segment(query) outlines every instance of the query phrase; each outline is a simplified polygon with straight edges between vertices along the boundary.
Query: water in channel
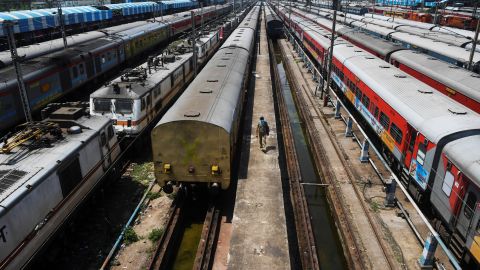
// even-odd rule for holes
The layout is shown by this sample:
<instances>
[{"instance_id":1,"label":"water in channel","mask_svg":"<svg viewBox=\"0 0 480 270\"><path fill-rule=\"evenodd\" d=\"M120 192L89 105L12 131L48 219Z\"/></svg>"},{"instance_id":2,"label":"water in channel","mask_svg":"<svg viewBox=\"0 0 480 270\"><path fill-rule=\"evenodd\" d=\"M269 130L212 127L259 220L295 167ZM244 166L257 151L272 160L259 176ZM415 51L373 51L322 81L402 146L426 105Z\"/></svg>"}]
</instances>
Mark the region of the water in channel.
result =
<instances>
[{"instance_id":1,"label":"water in channel","mask_svg":"<svg viewBox=\"0 0 480 270\"><path fill-rule=\"evenodd\" d=\"M304 185L304 188L312 224L320 267L322 269L330 269L334 270L341 269L347 269L347 267L340 240L328 204L325 193L325 187L309 185ZM302 123L299 117L282 61L279 49L274 42L275 52L275 59L282 87L282 91L287 108L293 135L296 152L303 182L308 183L321 183L321 182L316 172L312 157L305 136Z\"/></svg>"}]
</instances>

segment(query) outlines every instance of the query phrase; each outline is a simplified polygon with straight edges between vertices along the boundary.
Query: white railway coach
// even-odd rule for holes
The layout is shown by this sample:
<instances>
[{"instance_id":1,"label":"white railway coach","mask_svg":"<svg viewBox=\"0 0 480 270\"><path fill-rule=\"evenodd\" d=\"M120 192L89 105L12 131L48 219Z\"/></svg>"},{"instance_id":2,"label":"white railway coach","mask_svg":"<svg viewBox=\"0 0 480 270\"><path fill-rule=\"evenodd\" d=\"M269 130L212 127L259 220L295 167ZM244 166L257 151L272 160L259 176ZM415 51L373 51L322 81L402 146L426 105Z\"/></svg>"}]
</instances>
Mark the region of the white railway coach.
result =
<instances>
[{"instance_id":1,"label":"white railway coach","mask_svg":"<svg viewBox=\"0 0 480 270\"><path fill-rule=\"evenodd\" d=\"M49 119L28 125L23 131L15 136L5 139L0 146L0 269L21 269L33 258L40 249L54 234L99 182L101 178L118 156L120 152L116 135L108 118L97 116L86 116L85 108L63 107L52 113Z\"/></svg>"}]
</instances>

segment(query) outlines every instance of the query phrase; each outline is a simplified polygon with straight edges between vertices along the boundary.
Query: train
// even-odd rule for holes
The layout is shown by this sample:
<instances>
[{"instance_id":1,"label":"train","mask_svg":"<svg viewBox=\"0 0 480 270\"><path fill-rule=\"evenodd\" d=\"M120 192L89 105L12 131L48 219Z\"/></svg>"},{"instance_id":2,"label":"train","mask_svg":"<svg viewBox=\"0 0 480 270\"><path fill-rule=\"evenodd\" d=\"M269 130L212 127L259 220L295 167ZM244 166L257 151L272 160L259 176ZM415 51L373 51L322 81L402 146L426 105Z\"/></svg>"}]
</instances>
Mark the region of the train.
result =
<instances>
[{"instance_id":1,"label":"train","mask_svg":"<svg viewBox=\"0 0 480 270\"><path fill-rule=\"evenodd\" d=\"M435 218L434 225L448 244L453 253L464 263L465 267L478 267L480 260L480 233L477 229L480 225L480 210L477 206L480 195L480 153L471 149L480 149L480 115L472 110L447 97L428 85L414 78L396 67L353 45L339 36L335 41L332 61L333 65L331 74L333 91L352 109L384 157L416 200L426 207ZM327 53L331 41L323 28L317 24L295 15L286 16L279 12L280 16L291 29L291 33L304 47L314 60L320 70L324 71Z\"/></svg>"},{"instance_id":2,"label":"train","mask_svg":"<svg viewBox=\"0 0 480 270\"><path fill-rule=\"evenodd\" d=\"M194 76L194 63L191 40L189 39L178 42L174 42L173 46L159 56L151 57L148 61L116 78L90 95L90 114L105 116L112 120L118 136L135 137L142 133L145 128L170 106ZM201 34L196 43L198 70L204 65L226 37L230 34L231 28L236 26L245 13L241 11L235 16L231 16L216 30Z\"/></svg>"},{"instance_id":3,"label":"train","mask_svg":"<svg viewBox=\"0 0 480 270\"><path fill-rule=\"evenodd\" d=\"M0 144L0 212L0 269L22 269L27 266L85 199L101 182L105 173L112 168L120 153L118 140L110 120L101 116L90 116L85 105L79 103L78 106L61 107L46 115L46 120L24 124L19 132L3 138Z\"/></svg>"},{"instance_id":4,"label":"train","mask_svg":"<svg viewBox=\"0 0 480 270\"><path fill-rule=\"evenodd\" d=\"M5 22L10 21L14 22L13 29L15 40L20 45L30 45L56 38L61 37L60 27L62 23L67 35L73 35L110 26L119 25L140 20L144 20L158 16L171 14L199 7L199 2L188 0L177 0L173 1L162 1L142 2L111 4L88 6L84 6L62 7L62 19L60 16L57 7L31 10L21 10L6 12L0 12L0 37L7 36L7 29L4 28ZM0 50L9 49L6 40L0 38ZM222 0L220 1L213 1L212 4L223 4L226 2Z\"/></svg>"},{"instance_id":5,"label":"train","mask_svg":"<svg viewBox=\"0 0 480 270\"><path fill-rule=\"evenodd\" d=\"M270 38L275 39L279 38L283 36L283 23L267 4L264 9L265 11L265 15L266 31Z\"/></svg>"},{"instance_id":6,"label":"train","mask_svg":"<svg viewBox=\"0 0 480 270\"><path fill-rule=\"evenodd\" d=\"M118 32L107 37L97 38L91 41L70 47L64 50L28 60L22 63L23 76L31 110L35 113L48 104L71 92L84 87L89 84L97 82L108 74L119 70L136 59L142 54L166 42L190 29L192 21L189 11L172 15L164 16L162 21L149 21L145 24ZM11 66L0 70L0 77L3 81L0 85L0 132L3 132L24 120L24 114L21 103L15 69ZM216 7L211 7L195 10L195 22L199 25L202 19L202 11L204 21L210 21L231 11L231 5L223 5Z\"/></svg>"},{"instance_id":7,"label":"train","mask_svg":"<svg viewBox=\"0 0 480 270\"><path fill-rule=\"evenodd\" d=\"M426 54L410 49L388 40L381 39L369 33L358 31L351 27L343 25L337 25L336 32L338 35L351 42L357 46L394 65L414 77L424 82L444 94L468 107L473 110L480 113L480 91L477 90L480 83L480 75ZM316 23L324 28L325 35L330 34L332 24L331 20L312 14L307 14L303 15L297 14Z\"/></svg>"},{"instance_id":8,"label":"train","mask_svg":"<svg viewBox=\"0 0 480 270\"><path fill-rule=\"evenodd\" d=\"M474 54L471 67L469 67L470 50L473 48L473 32L459 29L455 30L436 27L433 25L410 21L406 20L393 22L375 18L379 15L374 18L362 16L352 15L338 14L342 16L337 16L337 21L343 24L366 32L378 37L395 42L409 49L414 49L451 64L470 69L476 73L480 73L480 54ZM332 20L332 10L318 9L316 13ZM480 51L480 47L475 51Z\"/></svg>"},{"instance_id":9,"label":"train","mask_svg":"<svg viewBox=\"0 0 480 270\"><path fill-rule=\"evenodd\" d=\"M232 161L241 133L239 129L250 72L250 68L255 47L255 41L261 7L260 3L256 3L240 24L184 92L175 103L165 114L151 131L152 152L156 182L168 193L172 192L175 185L193 185L206 187L213 194L229 188L231 181Z\"/></svg>"}]
</instances>

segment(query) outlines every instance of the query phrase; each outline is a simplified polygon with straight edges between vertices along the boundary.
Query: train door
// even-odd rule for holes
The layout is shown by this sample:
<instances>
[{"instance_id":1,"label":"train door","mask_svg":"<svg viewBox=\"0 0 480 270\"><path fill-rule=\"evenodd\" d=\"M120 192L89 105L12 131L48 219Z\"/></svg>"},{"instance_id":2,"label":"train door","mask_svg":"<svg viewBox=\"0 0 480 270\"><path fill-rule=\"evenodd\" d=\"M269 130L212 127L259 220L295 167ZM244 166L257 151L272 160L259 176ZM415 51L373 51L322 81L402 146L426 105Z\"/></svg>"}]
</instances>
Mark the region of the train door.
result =
<instances>
[{"instance_id":1,"label":"train door","mask_svg":"<svg viewBox=\"0 0 480 270\"><path fill-rule=\"evenodd\" d=\"M410 125L408 128L408 132L410 135L410 139L408 145L406 146L407 148L405 152L405 159L404 163L407 169L410 167L411 160L412 158L415 145L415 142L417 137L417 133Z\"/></svg>"},{"instance_id":2,"label":"train door","mask_svg":"<svg viewBox=\"0 0 480 270\"><path fill-rule=\"evenodd\" d=\"M109 143L110 139L114 134L113 127L109 125L106 131L101 131L100 136L100 146L102 157L102 166L105 172L108 169L112 161L111 156L111 147Z\"/></svg>"},{"instance_id":3,"label":"train door","mask_svg":"<svg viewBox=\"0 0 480 270\"><path fill-rule=\"evenodd\" d=\"M457 221L456 228L460 235L465 239L469 230L470 230L474 220L475 213L477 209L477 204L479 197L479 189L474 185L470 185L467 189L467 191L462 204L461 210L458 216Z\"/></svg>"},{"instance_id":4,"label":"train door","mask_svg":"<svg viewBox=\"0 0 480 270\"><path fill-rule=\"evenodd\" d=\"M144 97L146 106L147 119L147 123L150 123L152 120L154 112L152 109L152 100L151 93L149 93Z\"/></svg>"},{"instance_id":5,"label":"train door","mask_svg":"<svg viewBox=\"0 0 480 270\"><path fill-rule=\"evenodd\" d=\"M94 63L93 56L90 54L86 60L85 62L86 66L87 78L91 78L93 77L95 72L94 67Z\"/></svg>"}]
</instances>

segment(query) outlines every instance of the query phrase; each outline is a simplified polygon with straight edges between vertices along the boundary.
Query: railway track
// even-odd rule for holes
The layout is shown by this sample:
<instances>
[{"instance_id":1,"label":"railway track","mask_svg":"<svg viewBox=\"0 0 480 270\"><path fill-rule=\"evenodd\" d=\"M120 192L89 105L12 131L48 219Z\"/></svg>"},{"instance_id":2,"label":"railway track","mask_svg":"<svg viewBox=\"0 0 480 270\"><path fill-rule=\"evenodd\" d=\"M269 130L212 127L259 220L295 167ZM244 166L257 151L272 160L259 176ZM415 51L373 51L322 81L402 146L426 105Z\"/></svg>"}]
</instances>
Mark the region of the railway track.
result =
<instances>
[{"instance_id":1,"label":"railway track","mask_svg":"<svg viewBox=\"0 0 480 270\"><path fill-rule=\"evenodd\" d=\"M302 184L302 179L299 165L289 118L285 101L281 92L281 83L278 74L277 66L272 63L274 78L276 99L278 103L283 141L285 151L290 188L290 195L292 199L299 249L300 259L303 269L320 269L313 232L311 225L308 206ZM274 48L271 40L269 40L269 45L270 59L274 59Z\"/></svg>"},{"instance_id":2,"label":"railway track","mask_svg":"<svg viewBox=\"0 0 480 270\"><path fill-rule=\"evenodd\" d=\"M188 197L180 191L172 204L168 214L169 217L165 226L164 233L157 244L147 269L151 270L168 269L170 267L182 235L182 231L184 219L185 211L188 207L192 207L192 204L188 202ZM193 269L210 269L212 266L221 218L219 205L214 201L209 206L205 216L202 231L195 258Z\"/></svg>"},{"instance_id":3,"label":"railway track","mask_svg":"<svg viewBox=\"0 0 480 270\"><path fill-rule=\"evenodd\" d=\"M320 119L323 126L326 130L330 130L326 121L310 91L307 90L303 84L300 87L297 80L289 80L292 82L293 92L299 109L299 113L305 125L307 133L307 138L313 150L312 151L318 172L322 177L330 186L327 193L329 193L331 202L334 208L334 212L337 216L337 220L341 221L342 230L342 236L345 242L354 245L348 249L350 266L359 269L369 269L369 264L362 252L363 249L361 244L354 233L355 230L348 216L348 207L345 202L341 199L341 191L335 180L335 174L330 163L325 149L322 144L317 143L321 141L319 133L316 130L313 119ZM369 211L361 192L355 183L354 179L359 179L358 175L351 168L347 161L343 158L345 154L343 150L337 143L333 133L327 131L329 140L333 146L335 152L340 158L342 166L347 174L347 181L352 186L354 193L371 229L375 236L375 240L382 252L385 263L385 269L397 269L396 265L392 259L392 256L387 253L387 247L382 239L382 235L375 223L374 218ZM292 78L292 74L289 65L288 61L285 61L287 67L286 72L288 78ZM281 49L282 58L285 59L286 52ZM307 101L299 92L305 92L307 97ZM309 108L315 109L313 114Z\"/></svg>"}]
</instances>

